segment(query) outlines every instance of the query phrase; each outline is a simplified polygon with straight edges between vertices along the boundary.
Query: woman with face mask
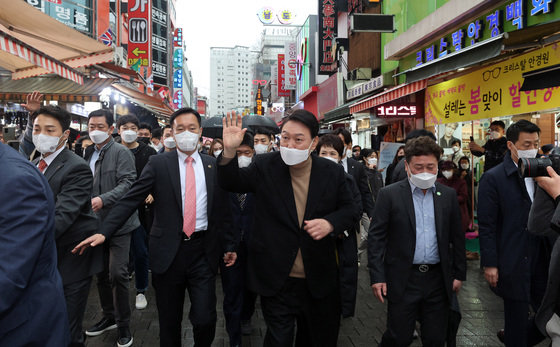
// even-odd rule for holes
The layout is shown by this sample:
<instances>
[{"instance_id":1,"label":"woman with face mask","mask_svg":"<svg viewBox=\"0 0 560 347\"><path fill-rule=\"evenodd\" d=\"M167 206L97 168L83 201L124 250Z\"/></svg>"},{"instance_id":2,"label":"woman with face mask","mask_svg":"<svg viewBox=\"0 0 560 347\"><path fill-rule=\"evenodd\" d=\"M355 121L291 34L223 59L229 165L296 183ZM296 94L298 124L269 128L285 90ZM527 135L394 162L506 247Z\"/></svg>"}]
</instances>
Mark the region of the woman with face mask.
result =
<instances>
[{"instance_id":1,"label":"woman with face mask","mask_svg":"<svg viewBox=\"0 0 560 347\"><path fill-rule=\"evenodd\" d=\"M454 163L454 164L458 166L459 165L459 161L464 155L461 145L461 141L456 139L457 140L452 141L451 148L453 152L450 157L450 158Z\"/></svg>"},{"instance_id":2,"label":"woman with face mask","mask_svg":"<svg viewBox=\"0 0 560 347\"><path fill-rule=\"evenodd\" d=\"M404 146L399 147L397 151L391 164L387 167L385 183L386 186L392 183L391 180L393 173L394 169L399 162L403 159L405 155L404 150L405 146L403 145Z\"/></svg>"},{"instance_id":3,"label":"woman with face mask","mask_svg":"<svg viewBox=\"0 0 560 347\"><path fill-rule=\"evenodd\" d=\"M437 179L437 182L452 188L456 191L457 196L461 213L462 231L467 232L468 231L470 222L470 215L469 210L470 210L467 186L465 180L460 177L456 165L451 161L445 161L439 166L443 177Z\"/></svg>"},{"instance_id":4,"label":"woman with face mask","mask_svg":"<svg viewBox=\"0 0 560 347\"><path fill-rule=\"evenodd\" d=\"M223 141L220 139L217 138L212 141L208 154L217 158L222 152L223 150Z\"/></svg>"}]
</instances>

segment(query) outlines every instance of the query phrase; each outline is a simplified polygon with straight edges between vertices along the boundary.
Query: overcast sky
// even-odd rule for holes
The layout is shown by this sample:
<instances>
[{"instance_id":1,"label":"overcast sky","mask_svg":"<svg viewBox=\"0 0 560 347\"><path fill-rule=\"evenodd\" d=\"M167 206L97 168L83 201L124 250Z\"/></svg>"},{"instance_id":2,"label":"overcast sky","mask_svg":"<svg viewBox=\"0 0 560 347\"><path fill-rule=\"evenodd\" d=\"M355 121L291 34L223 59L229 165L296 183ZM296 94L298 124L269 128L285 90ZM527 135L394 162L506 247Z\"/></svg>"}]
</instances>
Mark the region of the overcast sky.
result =
<instances>
[{"instance_id":1,"label":"overcast sky","mask_svg":"<svg viewBox=\"0 0 560 347\"><path fill-rule=\"evenodd\" d=\"M178 26L183 28L183 37L186 44L186 50L185 54L188 59L187 64L193 75L194 85L198 87L200 95L210 96L210 48L215 46L230 47L237 45L252 46L257 43L263 27L256 14L263 7L270 7L276 10L288 9L296 14L294 24L300 24L304 22L308 15L317 13L318 0L243 0L239 1L227 0L178 0L176 11Z\"/></svg>"}]
</instances>

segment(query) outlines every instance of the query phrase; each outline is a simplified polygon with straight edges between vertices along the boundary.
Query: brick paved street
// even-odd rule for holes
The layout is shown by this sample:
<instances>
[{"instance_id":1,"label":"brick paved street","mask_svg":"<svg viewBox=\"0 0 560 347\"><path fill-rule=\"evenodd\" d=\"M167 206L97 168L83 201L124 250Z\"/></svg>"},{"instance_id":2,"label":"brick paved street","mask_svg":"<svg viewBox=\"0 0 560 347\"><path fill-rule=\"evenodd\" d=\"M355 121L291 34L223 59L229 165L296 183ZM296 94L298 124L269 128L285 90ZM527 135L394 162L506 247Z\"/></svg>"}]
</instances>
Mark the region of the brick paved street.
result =
<instances>
[{"instance_id":1,"label":"brick paved street","mask_svg":"<svg viewBox=\"0 0 560 347\"><path fill-rule=\"evenodd\" d=\"M468 281L464 283L459 299L463 317L459 331L457 341L457 346L503 346L496 337L496 331L503 326L503 306L501 300L489 290L479 269L479 261L469 261L468 266ZM369 284L369 278L366 267L362 265L360 272L357 312L355 317L343 320L341 328L338 346L343 347L370 346L376 346L385 328L385 306L374 300ZM159 347L157 314L152 287L148 293L148 307L144 310L139 311L134 308L134 292L131 288L131 305L133 309L131 321L131 328L134 338L134 346ZM261 313L258 308L253 320L254 326L253 334L249 337L244 337L244 346L261 346L266 328ZM92 284L84 325L85 329L101 319L96 286ZM218 278L218 317L216 337L213 346L229 347L227 334L224 327L224 321L221 311L221 286ZM100 336L89 338L87 342L87 347L107 347L116 345L116 331L112 331ZM189 305L187 298L185 305L184 328L183 332L185 337L183 346L193 346L192 329L187 317ZM548 342L542 342L539 347L548 346ZM417 339L412 346L422 345Z\"/></svg>"}]
</instances>

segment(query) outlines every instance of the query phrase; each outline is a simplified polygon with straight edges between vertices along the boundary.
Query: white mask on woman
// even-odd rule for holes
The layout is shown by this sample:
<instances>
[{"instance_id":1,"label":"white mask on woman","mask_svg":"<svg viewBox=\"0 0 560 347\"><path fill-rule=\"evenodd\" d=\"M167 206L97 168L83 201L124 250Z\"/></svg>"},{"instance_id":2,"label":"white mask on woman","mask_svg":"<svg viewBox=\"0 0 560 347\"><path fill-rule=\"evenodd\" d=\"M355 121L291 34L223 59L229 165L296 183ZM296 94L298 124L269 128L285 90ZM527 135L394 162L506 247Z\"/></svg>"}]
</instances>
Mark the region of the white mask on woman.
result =
<instances>
[{"instance_id":1,"label":"white mask on woman","mask_svg":"<svg viewBox=\"0 0 560 347\"><path fill-rule=\"evenodd\" d=\"M218 157L222 152L222 150L215 150L213 153L213 154L217 159Z\"/></svg>"},{"instance_id":2,"label":"white mask on woman","mask_svg":"<svg viewBox=\"0 0 560 347\"><path fill-rule=\"evenodd\" d=\"M445 170L447 171L442 171L442 175L447 179L451 179L453 175L453 171Z\"/></svg>"},{"instance_id":3,"label":"white mask on woman","mask_svg":"<svg viewBox=\"0 0 560 347\"><path fill-rule=\"evenodd\" d=\"M373 165L371 166L376 166L378 162L377 158L368 158L368 164Z\"/></svg>"}]
</instances>

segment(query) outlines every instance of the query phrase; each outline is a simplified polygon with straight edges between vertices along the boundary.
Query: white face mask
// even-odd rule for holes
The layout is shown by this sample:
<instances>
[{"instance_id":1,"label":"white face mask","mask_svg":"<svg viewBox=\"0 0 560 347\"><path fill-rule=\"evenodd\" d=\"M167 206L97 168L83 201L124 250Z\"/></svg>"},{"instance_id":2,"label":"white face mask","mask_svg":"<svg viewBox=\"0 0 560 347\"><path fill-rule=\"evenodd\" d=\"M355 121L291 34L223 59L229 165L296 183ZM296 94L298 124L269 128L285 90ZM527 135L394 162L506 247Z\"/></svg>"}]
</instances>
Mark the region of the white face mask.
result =
<instances>
[{"instance_id":1,"label":"white face mask","mask_svg":"<svg viewBox=\"0 0 560 347\"><path fill-rule=\"evenodd\" d=\"M243 168L247 167L251 164L252 160L252 158L245 156L238 156L238 166L239 168Z\"/></svg>"},{"instance_id":2,"label":"white face mask","mask_svg":"<svg viewBox=\"0 0 560 347\"><path fill-rule=\"evenodd\" d=\"M337 164L338 164L338 160L329 156L324 156L326 157L322 157L329 160Z\"/></svg>"},{"instance_id":3,"label":"white face mask","mask_svg":"<svg viewBox=\"0 0 560 347\"><path fill-rule=\"evenodd\" d=\"M254 147L256 154L263 154L268 152L268 147L270 146L263 144L256 144L258 145L254 145Z\"/></svg>"},{"instance_id":4,"label":"white face mask","mask_svg":"<svg viewBox=\"0 0 560 347\"><path fill-rule=\"evenodd\" d=\"M453 175L453 171L442 171L442 175L447 179L450 179Z\"/></svg>"},{"instance_id":5,"label":"white face mask","mask_svg":"<svg viewBox=\"0 0 560 347\"><path fill-rule=\"evenodd\" d=\"M153 145L153 146L156 150L157 151L161 150L162 146L163 148L163 143L161 142L156 145Z\"/></svg>"},{"instance_id":6,"label":"white face mask","mask_svg":"<svg viewBox=\"0 0 560 347\"><path fill-rule=\"evenodd\" d=\"M459 152L460 148L457 146L453 146L452 149L454 153L455 153Z\"/></svg>"},{"instance_id":7,"label":"white face mask","mask_svg":"<svg viewBox=\"0 0 560 347\"><path fill-rule=\"evenodd\" d=\"M501 134L499 132L495 131L491 131L490 136L490 138L495 140L500 138L501 136Z\"/></svg>"},{"instance_id":8,"label":"white face mask","mask_svg":"<svg viewBox=\"0 0 560 347\"><path fill-rule=\"evenodd\" d=\"M134 142L137 138L137 132L132 130L125 130L121 133L121 137L122 141L129 144Z\"/></svg>"},{"instance_id":9,"label":"white face mask","mask_svg":"<svg viewBox=\"0 0 560 347\"><path fill-rule=\"evenodd\" d=\"M464 170L468 170L469 168L469 164L467 164L463 163L462 165L461 163L461 168Z\"/></svg>"},{"instance_id":10,"label":"white face mask","mask_svg":"<svg viewBox=\"0 0 560 347\"><path fill-rule=\"evenodd\" d=\"M437 178L437 175L426 172L421 173L417 174L412 174L409 176L409 180L413 185L422 190L431 188L435 183Z\"/></svg>"},{"instance_id":11,"label":"white face mask","mask_svg":"<svg viewBox=\"0 0 560 347\"><path fill-rule=\"evenodd\" d=\"M308 148L303 150L281 146L280 151L281 157L285 164L289 166L296 165L301 163L308 159L309 155L309 150L313 142L313 140Z\"/></svg>"},{"instance_id":12,"label":"white face mask","mask_svg":"<svg viewBox=\"0 0 560 347\"><path fill-rule=\"evenodd\" d=\"M213 154L217 159L218 157L222 152L222 150L217 150L213 152Z\"/></svg>"},{"instance_id":13,"label":"white face mask","mask_svg":"<svg viewBox=\"0 0 560 347\"><path fill-rule=\"evenodd\" d=\"M353 153L351 149L347 149L346 152L346 158L351 158L353 157Z\"/></svg>"},{"instance_id":14,"label":"white face mask","mask_svg":"<svg viewBox=\"0 0 560 347\"><path fill-rule=\"evenodd\" d=\"M33 134L32 137L32 141L38 151L43 154L47 153L51 153L55 152L59 144L60 140L63 135L60 137L53 136L42 134L37 135Z\"/></svg>"},{"instance_id":15,"label":"white face mask","mask_svg":"<svg viewBox=\"0 0 560 347\"><path fill-rule=\"evenodd\" d=\"M174 139L172 138L174 137L168 137L164 139L163 143L166 148L172 149L176 147L176 144Z\"/></svg>"},{"instance_id":16,"label":"white face mask","mask_svg":"<svg viewBox=\"0 0 560 347\"><path fill-rule=\"evenodd\" d=\"M368 163L373 166L376 166L378 162L377 158L368 158Z\"/></svg>"},{"instance_id":17,"label":"white face mask","mask_svg":"<svg viewBox=\"0 0 560 347\"><path fill-rule=\"evenodd\" d=\"M517 150L517 155L518 159L521 158L536 158L536 156L538 153L538 149L531 149L529 150Z\"/></svg>"},{"instance_id":18,"label":"white face mask","mask_svg":"<svg viewBox=\"0 0 560 347\"><path fill-rule=\"evenodd\" d=\"M183 131L183 132L176 134L175 133L175 138L177 146L179 149L186 152L193 151L199 146L198 139L199 141L199 134L190 132L191 131Z\"/></svg>"},{"instance_id":19,"label":"white face mask","mask_svg":"<svg viewBox=\"0 0 560 347\"><path fill-rule=\"evenodd\" d=\"M89 136L93 143L96 144L100 144L107 140L109 138L109 134L106 132L105 132L98 130L94 130L89 132Z\"/></svg>"}]
</instances>

